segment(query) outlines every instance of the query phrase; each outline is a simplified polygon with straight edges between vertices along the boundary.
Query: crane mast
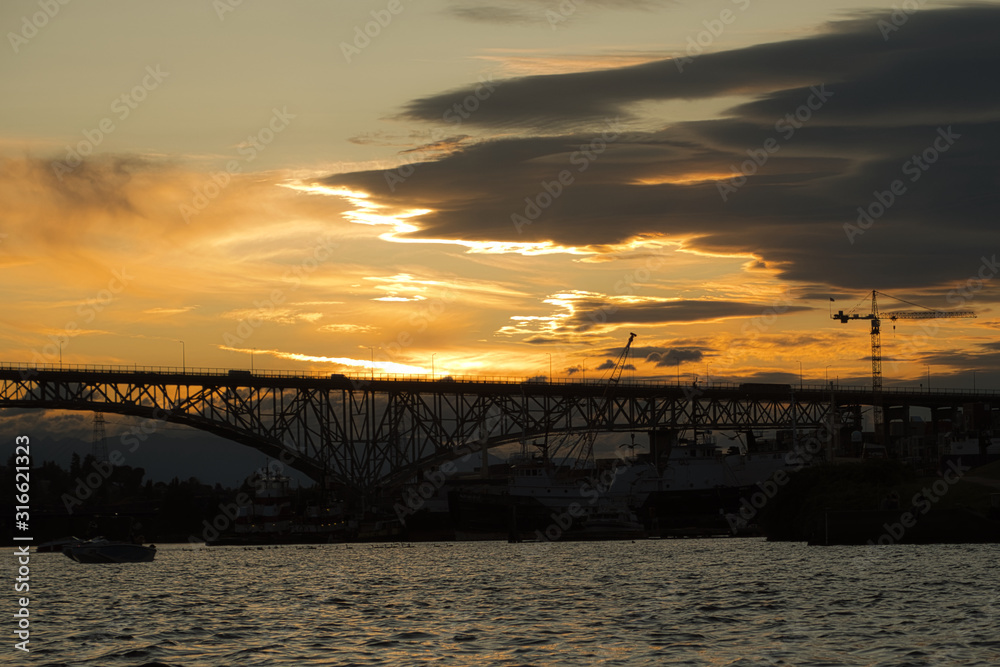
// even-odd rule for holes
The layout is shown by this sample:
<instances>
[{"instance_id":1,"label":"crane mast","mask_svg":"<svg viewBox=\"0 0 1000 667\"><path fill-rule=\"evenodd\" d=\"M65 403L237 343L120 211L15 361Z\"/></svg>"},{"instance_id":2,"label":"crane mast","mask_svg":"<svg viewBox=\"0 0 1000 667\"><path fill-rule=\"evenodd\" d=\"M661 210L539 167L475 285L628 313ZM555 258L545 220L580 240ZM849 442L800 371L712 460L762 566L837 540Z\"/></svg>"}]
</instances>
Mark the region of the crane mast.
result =
<instances>
[{"instance_id":1,"label":"crane mast","mask_svg":"<svg viewBox=\"0 0 1000 667\"><path fill-rule=\"evenodd\" d=\"M873 389L873 395L880 398L882 387L881 356L880 321L877 305L877 293L874 289L872 292L871 321L871 339L872 353L871 357L872 367ZM880 403L876 409L880 409Z\"/></svg>"}]
</instances>

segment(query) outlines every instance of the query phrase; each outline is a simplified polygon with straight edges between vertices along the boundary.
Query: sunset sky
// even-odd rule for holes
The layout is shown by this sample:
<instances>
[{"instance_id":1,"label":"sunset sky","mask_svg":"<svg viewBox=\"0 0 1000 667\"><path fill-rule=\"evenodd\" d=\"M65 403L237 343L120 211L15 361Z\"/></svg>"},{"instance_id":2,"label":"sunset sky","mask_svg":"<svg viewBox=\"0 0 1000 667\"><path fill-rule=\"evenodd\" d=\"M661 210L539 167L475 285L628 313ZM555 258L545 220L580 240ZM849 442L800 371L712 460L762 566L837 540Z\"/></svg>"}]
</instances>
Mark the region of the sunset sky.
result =
<instances>
[{"instance_id":1,"label":"sunset sky","mask_svg":"<svg viewBox=\"0 0 1000 667\"><path fill-rule=\"evenodd\" d=\"M1000 6L914 3L893 15L892 3L610 0L382 1L363 2L195 0L58 4L4 1L0 13L6 43L0 61L0 268L5 309L0 320L0 360L59 363L92 364L182 365L221 368L255 368L364 371L430 374L460 375L548 376L595 378L635 331L634 378L797 381L870 382L868 323L832 321L830 307L868 314L872 288L935 309L971 309L978 318L903 322L883 330L885 384L969 387L1000 387L998 245ZM883 311L914 308L882 298Z\"/></svg>"}]
</instances>

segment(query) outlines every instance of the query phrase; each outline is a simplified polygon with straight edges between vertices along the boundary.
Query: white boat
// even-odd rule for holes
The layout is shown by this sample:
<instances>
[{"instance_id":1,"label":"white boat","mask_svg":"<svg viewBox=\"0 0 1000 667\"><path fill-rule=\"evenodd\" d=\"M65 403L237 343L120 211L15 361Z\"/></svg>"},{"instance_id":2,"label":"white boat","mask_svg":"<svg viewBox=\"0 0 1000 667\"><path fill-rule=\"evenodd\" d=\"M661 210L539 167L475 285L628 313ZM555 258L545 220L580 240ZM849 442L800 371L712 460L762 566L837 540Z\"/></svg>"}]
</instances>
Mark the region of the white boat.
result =
<instances>
[{"instance_id":1,"label":"white boat","mask_svg":"<svg viewBox=\"0 0 1000 667\"><path fill-rule=\"evenodd\" d=\"M602 508L584 517L580 524L578 531L567 534L568 539L597 540L632 539L646 537L646 529L634 513L626 508Z\"/></svg>"},{"instance_id":2,"label":"white boat","mask_svg":"<svg viewBox=\"0 0 1000 667\"><path fill-rule=\"evenodd\" d=\"M72 560L81 563L108 563L149 562L153 561L156 553L156 547L152 545L146 546L126 542L110 541L102 537L98 537L90 540L69 545L63 547L63 553Z\"/></svg>"}]
</instances>

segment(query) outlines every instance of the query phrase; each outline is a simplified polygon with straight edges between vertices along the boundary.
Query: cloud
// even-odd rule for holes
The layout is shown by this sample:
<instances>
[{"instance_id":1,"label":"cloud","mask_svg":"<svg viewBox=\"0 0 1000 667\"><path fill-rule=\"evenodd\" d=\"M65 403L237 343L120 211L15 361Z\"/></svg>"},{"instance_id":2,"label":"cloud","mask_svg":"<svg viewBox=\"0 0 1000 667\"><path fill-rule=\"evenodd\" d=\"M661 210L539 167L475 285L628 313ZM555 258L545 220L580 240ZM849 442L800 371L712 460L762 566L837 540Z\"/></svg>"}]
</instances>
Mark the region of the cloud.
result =
<instances>
[{"instance_id":1,"label":"cloud","mask_svg":"<svg viewBox=\"0 0 1000 667\"><path fill-rule=\"evenodd\" d=\"M390 191L382 170L330 175L323 183L369 192L373 201L396 210L423 209L392 240L414 242L445 239L498 244L499 252L526 252L527 244L601 255L641 239L677 242L688 253L746 257L748 270L770 271L782 279L809 283L815 291L945 287L976 275L982 253L996 249L994 226L1000 210L1000 164L991 157L1000 151L1000 88L984 84L982 72L995 71L1000 63L994 40L1000 32L1000 7L972 6L918 11L885 40L877 22L889 14L871 14L831 23L815 36L701 55L679 69L677 60L665 59L629 66L503 80L462 126L502 131L497 139L465 143L446 156L413 164L413 174ZM647 102L735 97L743 98L717 119L676 123L650 115ZM413 121L439 121L444 110L475 92L475 86L413 99L402 110ZM659 317L646 307L635 309L635 317ZM859 209L874 215L867 224Z\"/></svg>"},{"instance_id":2,"label":"cloud","mask_svg":"<svg viewBox=\"0 0 1000 667\"><path fill-rule=\"evenodd\" d=\"M237 348L220 345L218 349L245 354L251 354L265 355L284 360L290 360L315 364L328 364L345 369L358 368L373 369L380 372L404 375L413 374L425 374L429 370L422 367L381 360L357 359L349 357L333 357L285 351L274 349L251 349Z\"/></svg>"},{"instance_id":3,"label":"cloud","mask_svg":"<svg viewBox=\"0 0 1000 667\"><path fill-rule=\"evenodd\" d=\"M997 8L967 7L958 9L921 11L909 17L905 27L885 40L876 22L890 13L829 23L821 35L700 55L690 63L677 65L684 53L638 65L553 76L524 77L503 82L483 106L463 121L468 125L537 127L540 122L594 119L628 115L636 102L706 98L753 94L760 98L730 110L741 117L769 122L801 103L802 92L817 83L833 84L846 100L830 114L855 121L877 118L892 126L915 116L926 122L934 110L955 123L956 114L965 121L993 108L996 92L982 88L979 70L967 70L970 61L994 64L999 56L988 48L996 36ZM420 98L409 103L405 112L414 119L436 120L455 103L476 91L471 88ZM928 100L928 84L945 94ZM940 116L929 122L945 122Z\"/></svg>"},{"instance_id":4,"label":"cloud","mask_svg":"<svg viewBox=\"0 0 1000 667\"><path fill-rule=\"evenodd\" d=\"M698 362L702 360L704 356L702 350L692 349L668 349L661 351L654 351L648 352L645 356L646 362L654 362L656 367L674 366L681 362L686 362L691 361Z\"/></svg>"},{"instance_id":5,"label":"cloud","mask_svg":"<svg viewBox=\"0 0 1000 667\"><path fill-rule=\"evenodd\" d=\"M466 3L455 3L448 10L452 15L465 20L480 22L510 24L520 24L544 21L544 11L537 8L533 9L527 9L523 7L523 3L498 4L486 5Z\"/></svg>"},{"instance_id":6,"label":"cloud","mask_svg":"<svg viewBox=\"0 0 1000 667\"><path fill-rule=\"evenodd\" d=\"M371 333L377 329L369 325L349 324L329 324L319 327L318 331L329 333Z\"/></svg>"},{"instance_id":7,"label":"cloud","mask_svg":"<svg viewBox=\"0 0 1000 667\"><path fill-rule=\"evenodd\" d=\"M181 205L191 205L196 192L202 190L211 176L188 170L167 160L125 155L104 155L86 159L71 171L56 175L52 161L35 157L0 157L0 207L4 212L4 232L9 235L2 247L5 257L32 261L43 255L55 273L50 276L74 276L66 284L79 284L81 273L94 274L103 281L109 264L136 272L163 266L170 282L204 282L204 276L216 275L233 260L301 261L302 247L317 245L316 227L302 221L339 216L345 206L339 201L303 197L298 193L275 186L282 176L277 174L234 175L227 186L185 223ZM242 282L253 281L255 276L242 275ZM287 219L296 219L296 227L285 224Z\"/></svg>"},{"instance_id":8,"label":"cloud","mask_svg":"<svg viewBox=\"0 0 1000 667\"><path fill-rule=\"evenodd\" d=\"M322 318L323 314L315 312L303 312L290 308L278 307L280 308L254 308L230 310L221 314L223 318L239 321L249 321L260 320L285 325L291 325L301 321L314 322Z\"/></svg>"},{"instance_id":9,"label":"cloud","mask_svg":"<svg viewBox=\"0 0 1000 667\"><path fill-rule=\"evenodd\" d=\"M704 360L706 350L699 347L681 346L672 347L658 346L632 346L630 350L630 358L641 359L647 363L653 363L655 368L677 366L678 362L682 363L691 362L700 362ZM599 354L612 355L620 354L621 349L613 347L601 350Z\"/></svg>"},{"instance_id":10,"label":"cloud","mask_svg":"<svg viewBox=\"0 0 1000 667\"><path fill-rule=\"evenodd\" d=\"M565 324L577 331L586 331L596 326L607 325L687 323L699 321L714 321L727 318L759 316L767 306L759 304L729 301L685 300L666 300L650 299L643 302L623 305L616 304L614 299L600 300L587 300L576 303L573 314ZM786 309L786 313L811 310L803 306L793 306Z\"/></svg>"},{"instance_id":11,"label":"cloud","mask_svg":"<svg viewBox=\"0 0 1000 667\"><path fill-rule=\"evenodd\" d=\"M981 372L1000 371L1000 345L986 343L979 346L987 351L954 352L950 351L928 350L926 354L921 354L914 358L905 359L914 362L916 366L929 365L933 368L955 368L971 370L975 369Z\"/></svg>"},{"instance_id":12,"label":"cloud","mask_svg":"<svg viewBox=\"0 0 1000 667\"><path fill-rule=\"evenodd\" d=\"M538 23L548 28L550 24L559 25L574 15L598 9L651 9L668 3L651 0L579 0L518 0L493 0L488 3L482 3L471 0L452 0L447 9L448 13L461 19L478 22L505 24L527 24Z\"/></svg>"},{"instance_id":13,"label":"cloud","mask_svg":"<svg viewBox=\"0 0 1000 667\"><path fill-rule=\"evenodd\" d=\"M157 315L176 315L189 312L198 308L198 306L187 306L185 307L156 307L143 310L143 313Z\"/></svg>"},{"instance_id":14,"label":"cloud","mask_svg":"<svg viewBox=\"0 0 1000 667\"><path fill-rule=\"evenodd\" d=\"M561 342L560 339L554 337L534 336L524 340L525 343L534 344L548 344L557 343Z\"/></svg>"},{"instance_id":15,"label":"cloud","mask_svg":"<svg viewBox=\"0 0 1000 667\"><path fill-rule=\"evenodd\" d=\"M607 370L615 368L616 363L613 359L608 359L595 368L599 371L602 370ZM624 371L625 370L632 371L637 370L633 364L626 364L622 367Z\"/></svg>"},{"instance_id":16,"label":"cloud","mask_svg":"<svg viewBox=\"0 0 1000 667\"><path fill-rule=\"evenodd\" d=\"M741 317L758 317L765 313L776 313L768 304L727 300L672 299L626 295L616 296L576 290L549 295L543 302L556 307L556 311L543 315L512 315L509 323L499 329L498 335L530 335L524 342L535 343L549 343L561 337L593 333L609 333L625 325L657 325L708 322ZM782 306L781 314L809 311L811 306ZM645 354L661 351L655 348Z\"/></svg>"}]
</instances>

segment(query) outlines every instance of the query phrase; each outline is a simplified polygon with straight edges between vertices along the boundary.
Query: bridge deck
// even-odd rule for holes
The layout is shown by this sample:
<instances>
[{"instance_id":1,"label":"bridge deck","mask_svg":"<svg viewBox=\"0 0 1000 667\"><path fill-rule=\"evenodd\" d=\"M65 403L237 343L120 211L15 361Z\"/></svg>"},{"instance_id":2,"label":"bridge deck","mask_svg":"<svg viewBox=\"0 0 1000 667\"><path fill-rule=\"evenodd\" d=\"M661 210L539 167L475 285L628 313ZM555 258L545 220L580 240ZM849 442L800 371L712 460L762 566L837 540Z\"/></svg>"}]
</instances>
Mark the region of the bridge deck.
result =
<instances>
[{"instance_id":1,"label":"bridge deck","mask_svg":"<svg viewBox=\"0 0 1000 667\"><path fill-rule=\"evenodd\" d=\"M343 374L318 371L257 369L227 369L192 367L119 365L35 364L0 362L0 379L28 379L39 375L67 380L80 378L107 381L132 382L144 380L172 384L226 384L234 386L281 387L322 386L360 390L387 391L396 388L411 390L424 389L433 393L458 390L472 393L522 391L545 394L547 389L570 393L576 388L589 394L606 390L606 379L564 378L541 379L537 377L454 375L435 377L429 375L391 374L361 372ZM866 385L815 384L763 385L756 383L710 382L692 386L657 378L638 378L620 382L614 391L641 394L652 392L659 394L678 392L688 395L696 389L700 395L790 395L829 398L831 390L837 399L851 397L847 402L871 404L872 388ZM881 390L884 400L899 404L911 403L908 399L921 398L943 403L970 402L1000 398L1000 391L914 387L892 387Z\"/></svg>"}]
</instances>

